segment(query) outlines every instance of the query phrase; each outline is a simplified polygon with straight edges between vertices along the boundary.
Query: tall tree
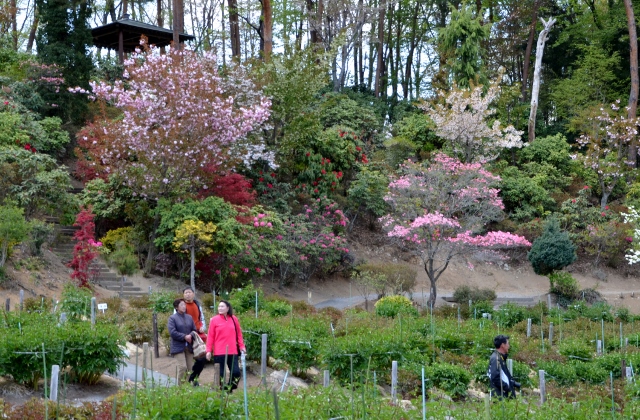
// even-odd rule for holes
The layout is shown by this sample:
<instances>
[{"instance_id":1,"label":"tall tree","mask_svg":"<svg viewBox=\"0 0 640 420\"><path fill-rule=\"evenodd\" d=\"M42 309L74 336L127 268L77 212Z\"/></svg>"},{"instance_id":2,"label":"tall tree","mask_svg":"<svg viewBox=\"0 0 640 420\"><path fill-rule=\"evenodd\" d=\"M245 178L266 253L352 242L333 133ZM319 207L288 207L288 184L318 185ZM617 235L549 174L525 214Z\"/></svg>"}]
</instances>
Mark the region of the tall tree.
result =
<instances>
[{"instance_id":1,"label":"tall tree","mask_svg":"<svg viewBox=\"0 0 640 420\"><path fill-rule=\"evenodd\" d=\"M470 5L465 5L458 10L452 9L451 20L447 26L439 30L438 37L438 42L441 53L447 57L446 67L449 69L451 78L459 87L469 87L471 82L484 84L487 80L483 58L483 43L490 34L490 25L483 25L481 14L474 16L474 7Z\"/></svg>"},{"instance_id":2,"label":"tall tree","mask_svg":"<svg viewBox=\"0 0 640 420\"><path fill-rule=\"evenodd\" d=\"M384 42L383 44L384 36L384 28L386 8L386 0L380 0L380 4L378 14L378 20L377 22L378 30L376 43L377 47L377 59L375 77L375 97L385 96L382 91L383 85L383 79L385 75Z\"/></svg>"},{"instance_id":3,"label":"tall tree","mask_svg":"<svg viewBox=\"0 0 640 420\"><path fill-rule=\"evenodd\" d=\"M548 39L549 32L556 21L554 17L547 20L541 19L544 27L539 36L536 51L536 58L534 72L534 76L532 85L530 115L528 125L528 139L529 143L533 142L535 138L535 127L538 104L538 97L541 80L542 62L543 53L545 44Z\"/></svg>"},{"instance_id":4,"label":"tall tree","mask_svg":"<svg viewBox=\"0 0 640 420\"><path fill-rule=\"evenodd\" d=\"M628 119L635 118L637 113L637 109L638 95L640 83L638 70L638 40L636 28L636 23L632 4L630 0L624 0L625 10L627 18L628 26L630 49L630 64L631 86L628 105ZM635 163L637 160L637 141L633 141L629 148L629 154L628 159Z\"/></svg>"},{"instance_id":5,"label":"tall tree","mask_svg":"<svg viewBox=\"0 0 640 420\"><path fill-rule=\"evenodd\" d=\"M71 3L64 0L37 0L37 4L40 22L37 38L38 55L44 63L61 67L64 82L60 93L47 98L54 107L51 112L55 114L61 114L65 119L83 123L87 108L85 98L69 94L66 88L78 86L88 88L88 82L93 69L93 65L89 50L92 43L91 31L88 23L92 10L88 1L82 1L75 3Z\"/></svg>"},{"instance_id":6,"label":"tall tree","mask_svg":"<svg viewBox=\"0 0 640 420\"><path fill-rule=\"evenodd\" d=\"M238 4L237 0L228 0L228 9L230 38L232 55L235 59L239 60L241 52L240 51L240 30L239 19Z\"/></svg>"}]
</instances>

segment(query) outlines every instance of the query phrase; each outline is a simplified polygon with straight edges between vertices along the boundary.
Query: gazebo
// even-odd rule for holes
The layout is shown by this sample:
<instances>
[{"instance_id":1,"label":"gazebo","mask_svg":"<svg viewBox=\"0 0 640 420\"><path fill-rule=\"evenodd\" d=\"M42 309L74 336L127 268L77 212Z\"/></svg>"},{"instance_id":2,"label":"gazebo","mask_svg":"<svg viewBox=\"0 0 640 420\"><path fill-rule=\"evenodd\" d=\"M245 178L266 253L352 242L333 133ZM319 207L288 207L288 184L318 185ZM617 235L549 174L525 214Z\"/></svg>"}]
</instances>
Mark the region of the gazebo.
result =
<instances>
[{"instance_id":1,"label":"gazebo","mask_svg":"<svg viewBox=\"0 0 640 420\"><path fill-rule=\"evenodd\" d=\"M95 47L104 48L117 51L120 63L124 62L124 52L130 53L134 52L136 48L140 46L140 39L142 35L147 37L149 45L155 45L159 47L169 46L173 39L173 30L136 21L131 19L125 14L122 18L114 22L92 29L93 43ZM180 43L188 41L194 40L196 36L180 33L179 36Z\"/></svg>"}]
</instances>

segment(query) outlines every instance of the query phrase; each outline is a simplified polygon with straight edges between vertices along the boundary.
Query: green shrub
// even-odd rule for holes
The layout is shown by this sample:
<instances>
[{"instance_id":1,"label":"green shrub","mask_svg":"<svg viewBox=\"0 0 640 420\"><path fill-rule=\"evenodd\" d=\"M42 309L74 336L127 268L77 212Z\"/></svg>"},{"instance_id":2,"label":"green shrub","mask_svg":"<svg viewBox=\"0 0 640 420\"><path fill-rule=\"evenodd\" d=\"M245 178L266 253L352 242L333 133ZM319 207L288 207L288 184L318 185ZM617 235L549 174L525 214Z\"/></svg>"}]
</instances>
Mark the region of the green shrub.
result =
<instances>
[{"instance_id":1,"label":"green shrub","mask_svg":"<svg viewBox=\"0 0 640 420\"><path fill-rule=\"evenodd\" d=\"M482 385L482 391L487 392L490 384L488 374L488 365L489 359L488 357L485 359L481 359L475 362L471 365L469 370L472 378L476 383Z\"/></svg>"},{"instance_id":2,"label":"green shrub","mask_svg":"<svg viewBox=\"0 0 640 420\"><path fill-rule=\"evenodd\" d=\"M256 289L251 283L245 287L240 289L234 289L230 295L229 301L235 313L241 314L250 310L255 310L256 304L256 293L257 291L258 303L258 311L264 306L264 292L260 289Z\"/></svg>"},{"instance_id":3,"label":"green shrub","mask_svg":"<svg viewBox=\"0 0 640 420\"><path fill-rule=\"evenodd\" d=\"M540 370L545 370L545 378L550 381L554 381L562 386L569 386L574 384L578 379L574 365L568 363L556 361L538 361L537 364Z\"/></svg>"},{"instance_id":4,"label":"green shrub","mask_svg":"<svg viewBox=\"0 0 640 420\"><path fill-rule=\"evenodd\" d=\"M116 242L116 249L108 255L108 260L111 265L114 266L119 275L125 276L134 274L139 268L138 259L131 245L122 241Z\"/></svg>"},{"instance_id":5,"label":"green shrub","mask_svg":"<svg viewBox=\"0 0 640 420\"><path fill-rule=\"evenodd\" d=\"M596 363L583 363L576 361L569 362L573 365L577 376L581 381L592 384L600 384L605 383L609 378L609 372L604 368Z\"/></svg>"},{"instance_id":6,"label":"green shrub","mask_svg":"<svg viewBox=\"0 0 640 420\"><path fill-rule=\"evenodd\" d=\"M509 302L500 307L496 312L496 317L501 327L510 328L522 321L526 319L527 312L525 308L519 305Z\"/></svg>"},{"instance_id":7,"label":"green shrub","mask_svg":"<svg viewBox=\"0 0 640 420\"><path fill-rule=\"evenodd\" d=\"M594 364L598 366L607 372L613 372L613 377L617 378L621 377L621 362L624 356L619 353L608 353L598 357L594 359ZM606 340L605 343L606 346Z\"/></svg>"},{"instance_id":8,"label":"green shrub","mask_svg":"<svg viewBox=\"0 0 640 420\"><path fill-rule=\"evenodd\" d=\"M477 287L472 287L465 285L459 287L454 291L453 298L454 301L463 304L468 304L469 300L471 300L472 304L476 302L485 301L491 302L495 300L497 296L494 290L490 289L480 289Z\"/></svg>"},{"instance_id":9,"label":"green shrub","mask_svg":"<svg viewBox=\"0 0 640 420\"><path fill-rule=\"evenodd\" d=\"M284 361L295 374L304 373L307 369L316 364L319 354L319 346L314 339L304 334L297 331L284 331L279 337L273 346L273 353L275 358Z\"/></svg>"},{"instance_id":10,"label":"green shrub","mask_svg":"<svg viewBox=\"0 0 640 420\"><path fill-rule=\"evenodd\" d=\"M247 358L251 360L260 360L261 356L261 338L262 334L267 334L268 338L268 350L271 355L273 351L272 345L280 339L282 332L282 327L272 319L264 317L255 318L253 317L245 317L240 320L243 333L244 342L247 349Z\"/></svg>"},{"instance_id":11,"label":"green shrub","mask_svg":"<svg viewBox=\"0 0 640 420\"><path fill-rule=\"evenodd\" d=\"M91 302L92 294L90 290L86 288L78 287L71 283L65 283L61 297L61 311L67 314L68 319L73 320L79 320L91 316Z\"/></svg>"},{"instance_id":12,"label":"green shrub","mask_svg":"<svg viewBox=\"0 0 640 420\"><path fill-rule=\"evenodd\" d=\"M139 309L149 308L150 306L150 300L149 295L141 295L143 296L135 297L129 299L129 306L130 308Z\"/></svg>"},{"instance_id":13,"label":"green shrub","mask_svg":"<svg viewBox=\"0 0 640 420\"><path fill-rule=\"evenodd\" d=\"M46 362L48 371L52 364L60 364L61 369L69 368L73 378L84 383L94 383L106 371L114 374L121 362L123 355L119 346L122 340L117 326L113 324L97 323L93 326L88 322L68 322L58 325L57 317L49 314L27 313L19 313L15 315L5 315L5 330L0 338L0 375L11 375L15 381L35 388L45 369L42 353L43 347L48 355Z\"/></svg>"},{"instance_id":14,"label":"green shrub","mask_svg":"<svg viewBox=\"0 0 640 420\"><path fill-rule=\"evenodd\" d=\"M529 388L534 386L533 382L529 375L531 371L530 367L526 364L515 360L513 362L513 377L515 381L520 382L523 388Z\"/></svg>"},{"instance_id":15,"label":"green shrub","mask_svg":"<svg viewBox=\"0 0 640 420\"><path fill-rule=\"evenodd\" d=\"M409 299L403 296L396 295L384 297L375 303L376 315L392 318L395 317L399 314L406 314L412 316L417 316L418 312Z\"/></svg>"},{"instance_id":16,"label":"green shrub","mask_svg":"<svg viewBox=\"0 0 640 420\"><path fill-rule=\"evenodd\" d=\"M64 364L70 368L71 377L77 382L92 385L98 381L104 372L108 372L113 375L123 363L123 352L119 344L124 344L117 325L109 323L97 323L93 326L88 321L72 325L67 324L64 329Z\"/></svg>"},{"instance_id":17,"label":"green shrub","mask_svg":"<svg viewBox=\"0 0 640 420\"><path fill-rule=\"evenodd\" d=\"M33 312L44 313L51 312L52 306L52 301L48 298L41 297L39 298L25 298L23 304L23 309L28 312Z\"/></svg>"},{"instance_id":18,"label":"green shrub","mask_svg":"<svg viewBox=\"0 0 640 420\"><path fill-rule=\"evenodd\" d=\"M134 344L141 345L145 342L149 343L153 342L153 333L152 314L147 307L143 309L130 309L123 314L119 320L119 324L122 331L128 341ZM161 322L158 319L158 324L159 330ZM164 326L166 330L166 324Z\"/></svg>"},{"instance_id":19,"label":"green shrub","mask_svg":"<svg viewBox=\"0 0 640 420\"><path fill-rule=\"evenodd\" d=\"M441 350L445 350L459 353L463 351L467 348L466 341L466 337L457 331L452 331L447 329L439 328L436 333L431 342L435 345L435 347ZM429 330L429 325L425 325L425 330ZM430 335L430 331L428 331L428 335Z\"/></svg>"},{"instance_id":20,"label":"green shrub","mask_svg":"<svg viewBox=\"0 0 640 420\"><path fill-rule=\"evenodd\" d=\"M31 230L29 234L29 240L28 242L31 253L36 256L41 256L41 249L42 245L46 242L51 242L53 237L54 229L54 225L40 220L35 219L31 221Z\"/></svg>"},{"instance_id":21,"label":"green shrub","mask_svg":"<svg viewBox=\"0 0 640 420\"><path fill-rule=\"evenodd\" d=\"M589 361L592 359L594 351L594 347L589 345L582 340L576 339L564 339L559 345L559 353L567 358L576 360L581 361Z\"/></svg>"},{"instance_id":22,"label":"green shrub","mask_svg":"<svg viewBox=\"0 0 640 420\"><path fill-rule=\"evenodd\" d=\"M415 157L418 146L409 140L401 137L396 137L385 142L386 159L390 167L395 168L400 164L408 159L408 158Z\"/></svg>"},{"instance_id":23,"label":"green shrub","mask_svg":"<svg viewBox=\"0 0 640 420\"><path fill-rule=\"evenodd\" d=\"M148 308L153 310L153 312L162 313L171 313L174 311L173 302L177 299L182 298L181 294L174 292L152 292L149 297L149 304Z\"/></svg>"},{"instance_id":24,"label":"green shrub","mask_svg":"<svg viewBox=\"0 0 640 420\"><path fill-rule=\"evenodd\" d=\"M550 292L555 294L559 297L572 301L578 297L579 286L575 278L570 273L563 271L557 271L549 275L550 287Z\"/></svg>"},{"instance_id":25,"label":"green shrub","mask_svg":"<svg viewBox=\"0 0 640 420\"><path fill-rule=\"evenodd\" d=\"M625 307L620 307L616 309L615 315L618 320L624 322L629 322L631 321L633 317L634 316L630 314L630 312L629 308Z\"/></svg>"},{"instance_id":26,"label":"green shrub","mask_svg":"<svg viewBox=\"0 0 640 420\"><path fill-rule=\"evenodd\" d=\"M453 397L457 397L461 398L466 396L468 387L471 380L471 373L465 367L446 363L435 363L425 368L425 378L428 378L430 384L443 390Z\"/></svg>"},{"instance_id":27,"label":"green shrub","mask_svg":"<svg viewBox=\"0 0 640 420\"><path fill-rule=\"evenodd\" d=\"M493 307L493 303L488 301L478 301L472 303L470 310L470 317L474 316L478 319L482 318L482 313L492 314L492 316L494 312Z\"/></svg>"},{"instance_id":28,"label":"green shrub","mask_svg":"<svg viewBox=\"0 0 640 420\"><path fill-rule=\"evenodd\" d=\"M528 254L528 258L531 263L536 274L543 275L547 275L556 270L560 270L572 263L576 260L576 249L567 232L561 231L559 223L557 219L551 217L545 225L543 234L534 241Z\"/></svg>"},{"instance_id":29,"label":"green shrub","mask_svg":"<svg viewBox=\"0 0 640 420\"><path fill-rule=\"evenodd\" d=\"M234 413L232 407L226 407L223 412L221 406L223 400L215 395L207 386L198 388L173 386L167 387L156 386L137 393L129 392L123 394L121 402L123 413L133 413L133 409L137 404L137 417L143 419L179 419L202 420L213 420L236 417L239 413Z\"/></svg>"},{"instance_id":30,"label":"green shrub","mask_svg":"<svg viewBox=\"0 0 640 420\"><path fill-rule=\"evenodd\" d=\"M606 322L610 322L614 320L612 308L608 303L601 302L591 305L586 304L584 301L579 301L570 306L567 313L570 314L574 313L585 318L595 321L603 320Z\"/></svg>"},{"instance_id":31,"label":"green shrub","mask_svg":"<svg viewBox=\"0 0 640 420\"><path fill-rule=\"evenodd\" d=\"M105 236L100 239L100 240L105 248L112 252L116 251L118 243L123 243L127 244L132 242L134 234L133 227L123 227L121 228L113 229L108 231Z\"/></svg>"},{"instance_id":32,"label":"green shrub","mask_svg":"<svg viewBox=\"0 0 640 420\"><path fill-rule=\"evenodd\" d=\"M281 301L267 301L264 306L264 310L272 317L279 317L288 315L291 311L292 307L289 303Z\"/></svg>"}]
</instances>

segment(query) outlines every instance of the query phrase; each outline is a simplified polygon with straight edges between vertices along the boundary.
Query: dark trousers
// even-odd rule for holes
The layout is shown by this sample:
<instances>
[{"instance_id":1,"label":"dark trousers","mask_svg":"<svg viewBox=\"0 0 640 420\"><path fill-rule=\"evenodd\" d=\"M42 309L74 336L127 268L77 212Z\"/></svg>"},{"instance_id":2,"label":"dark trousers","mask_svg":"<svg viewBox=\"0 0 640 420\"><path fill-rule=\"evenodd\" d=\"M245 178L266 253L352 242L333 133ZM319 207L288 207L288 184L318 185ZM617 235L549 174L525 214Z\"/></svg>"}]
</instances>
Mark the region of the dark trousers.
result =
<instances>
[{"instance_id":1,"label":"dark trousers","mask_svg":"<svg viewBox=\"0 0 640 420\"><path fill-rule=\"evenodd\" d=\"M239 381L241 376L238 361L239 355L226 355L226 362L227 366L229 369L231 378L225 378L225 354L220 356L213 356L213 364L219 364L220 368L220 374L221 388L225 388L231 391L237 389ZM226 381L223 379L229 379Z\"/></svg>"},{"instance_id":2,"label":"dark trousers","mask_svg":"<svg viewBox=\"0 0 640 420\"><path fill-rule=\"evenodd\" d=\"M205 366L207 361L205 357L201 357L201 358L195 360L194 364L192 368L192 372L189 378L189 382L192 382L197 379L203 370Z\"/></svg>"}]
</instances>

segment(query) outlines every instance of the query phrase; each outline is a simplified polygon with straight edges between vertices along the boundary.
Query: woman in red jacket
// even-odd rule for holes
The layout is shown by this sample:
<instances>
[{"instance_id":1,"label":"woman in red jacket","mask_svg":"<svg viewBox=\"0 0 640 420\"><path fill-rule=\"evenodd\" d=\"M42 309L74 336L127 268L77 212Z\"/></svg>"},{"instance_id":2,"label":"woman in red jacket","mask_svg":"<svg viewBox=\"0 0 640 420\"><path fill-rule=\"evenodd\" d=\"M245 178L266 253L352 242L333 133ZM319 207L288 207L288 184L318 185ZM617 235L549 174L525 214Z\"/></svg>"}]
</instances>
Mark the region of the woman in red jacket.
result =
<instances>
[{"instance_id":1,"label":"woman in red jacket","mask_svg":"<svg viewBox=\"0 0 640 420\"><path fill-rule=\"evenodd\" d=\"M220 379L223 384L225 369L225 359L230 372L231 377L227 385L229 392L237 388L240 377L240 371L238 363L238 359L241 353L247 353L238 319L233 314L232 308L229 302L222 300L218 306L218 316L211 318L206 343L206 359L211 360L212 353L214 363L218 363L220 367Z\"/></svg>"}]
</instances>

